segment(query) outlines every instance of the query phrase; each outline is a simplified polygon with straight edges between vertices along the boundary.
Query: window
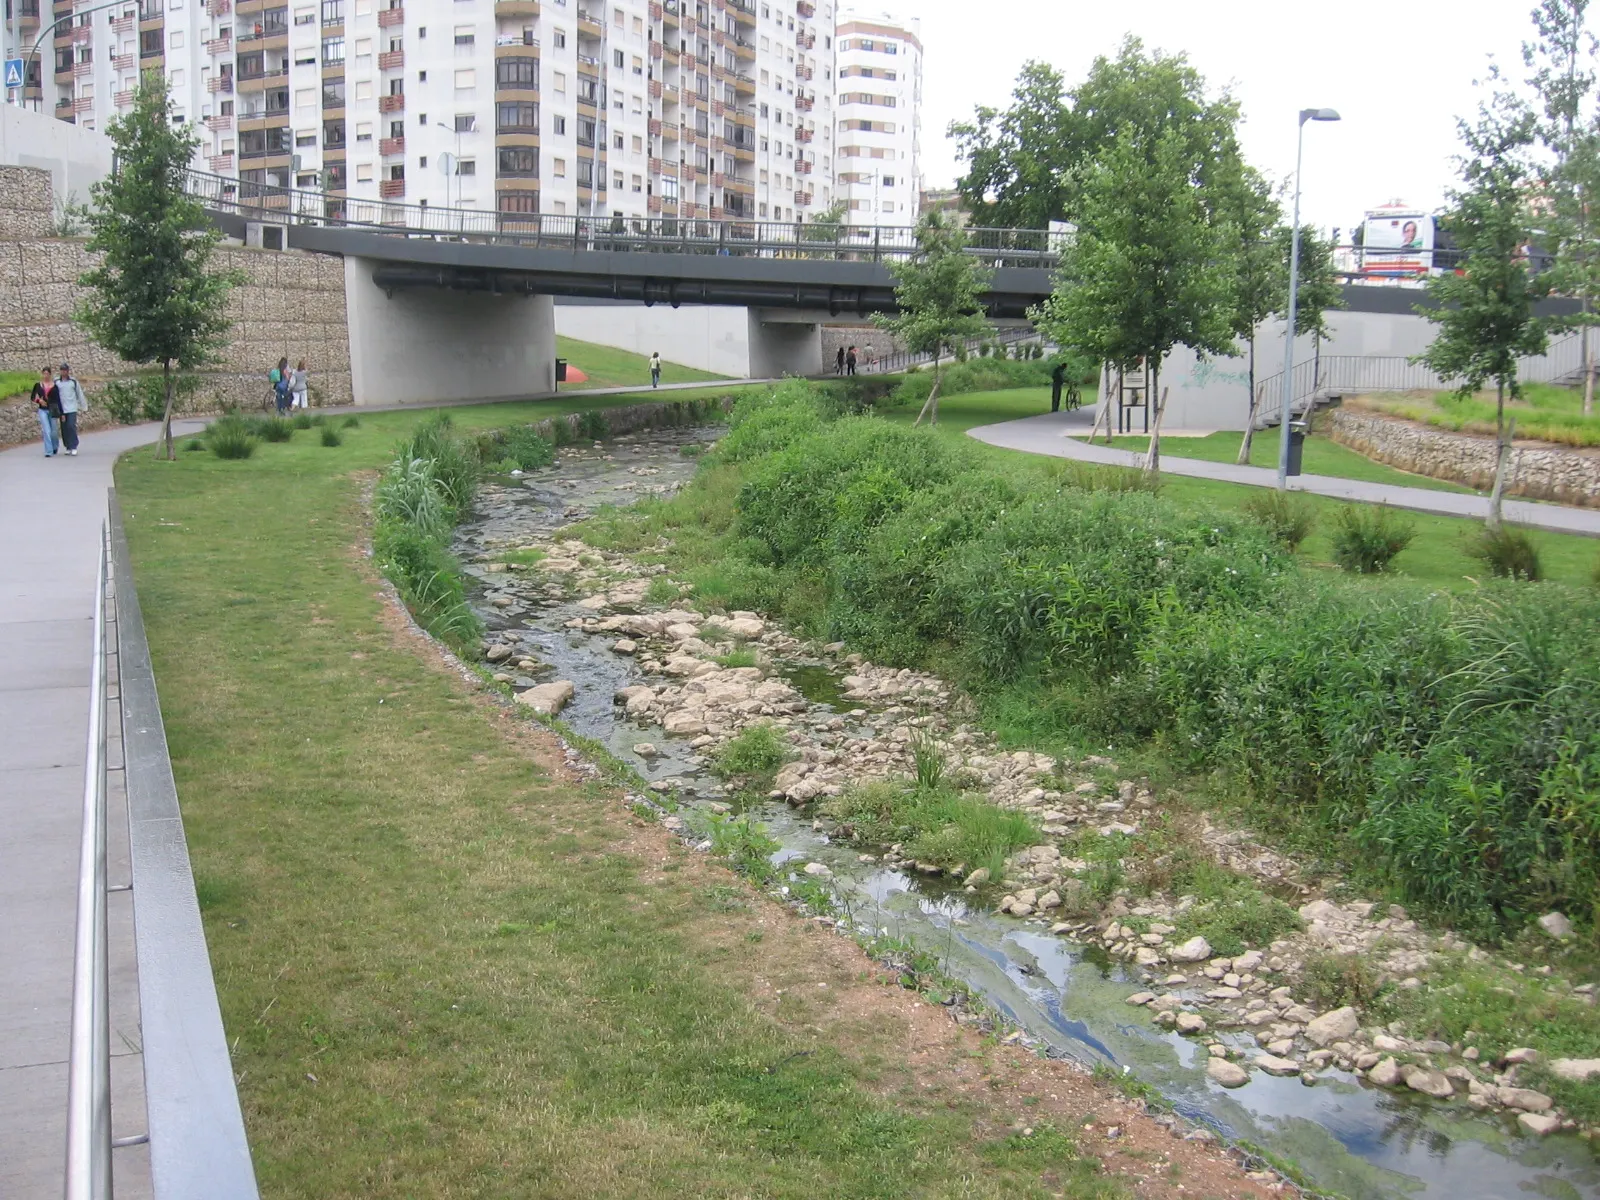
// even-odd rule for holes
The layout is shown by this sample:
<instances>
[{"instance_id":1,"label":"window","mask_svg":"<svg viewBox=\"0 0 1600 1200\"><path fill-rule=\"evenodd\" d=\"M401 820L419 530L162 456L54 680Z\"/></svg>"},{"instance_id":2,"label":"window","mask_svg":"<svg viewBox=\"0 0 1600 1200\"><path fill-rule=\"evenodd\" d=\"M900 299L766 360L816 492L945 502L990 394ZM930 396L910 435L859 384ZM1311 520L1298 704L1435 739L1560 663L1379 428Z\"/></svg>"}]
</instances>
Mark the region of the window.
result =
<instances>
[{"instance_id":1,"label":"window","mask_svg":"<svg viewBox=\"0 0 1600 1200\"><path fill-rule=\"evenodd\" d=\"M345 103L345 82L341 79L324 79L322 83L322 108L343 108Z\"/></svg>"},{"instance_id":2,"label":"window","mask_svg":"<svg viewBox=\"0 0 1600 1200\"><path fill-rule=\"evenodd\" d=\"M313 109L317 107L318 95L317 89L311 88L305 88L295 90L295 108L300 109Z\"/></svg>"},{"instance_id":3,"label":"window","mask_svg":"<svg viewBox=\"0 0 1600 1200\"><path fill-rule=\"evenodd\" d=\"M346 164L342 162L328 163L323 170L327 181L326 185L329 190L343 190L346 186L347 179L346 170Z\"/></svg>"},{"instance_id":4,"label":"window","mask_svg":"<svg viewBox=\"0 0 1600 1200\"><path fill-rule=\"evenodd\" d=\"M895 186L895 177L892 175L884 175L882 178L882 186L886 188Z\"/></svg>"},{"instance_id":5,"label":"window","mask_svg":"<svg viewBox=\"0 0 1600 1200\"><path fill-rule=\"evenodd\" d=\"M183 47L184 43L184 36L182 30L174 30L169 37L169 47L173 49L179 49Z\"/></svg>"},{"instance_id":6,"label":"window","mask_svg":"<svg viewBox=\"0 0 1600 1200\"><path fill-rule=\"evenodd\" d=\"M361 38L356 40L355 45L355 52L358 58L372 55L372 39L368 38Z\"/></svg>"},{"instance_id":7,"label":"window","mask_svg":"<svg viewBox=\"0 0 1600 1200\"><path fill-rule=\"evenodd\" d=\"M322 49L323 66L335 66L344 64L345 49L343 37L323 38Z\"/></svg>"},{"instance_id":8,"label":"window","mask_svg":"<svg viewBox=\"0 0 1600 1200\"><path fill-rule=\"evenodd\" d=\"M457 69L454 74L454 84L457 90L470 90L476 87L476 74L475 69Z\"/></svg>"},{"instance_id":9,"label":"window","mask_svg":"<svg viewBox=\"0 0 1600 1200\"><path fill-rule=\"evenodd\" d=\"M566 160L558 157L553 159L553 173L556 178L565 178L567 173L567 167Z\"/></svg>"},{"instance_id":10,"label":"window","mask_svg":"<svg viewBox=\"0 0 1600 1200\"><path fill-rule=\"evenodd\" d=\"M624 150L624 135L619 132L613 135L613 148L619 151Z\"/></svg>"},{"instance_id":11,"label":"window","mask_svg":"<svg viewBox=\"0 0 1600 1200\"><path fill-rule=\"evenodd\" d=\"M283 113L289 111L289 91L287 87L268 89L264 94L265 102L265 109L267 113Z\"/></svg>"},{"instance_id":12,"label":"window","mask_svg":"<svg viewBox=\"0 0 1600 1200\"><path fill-rule=\"evenodd\" d=\"M514 177L535 178L539 177L539 152L536 148L516 147L502 147L497 150L498 166L498 174L503 177Z\"/></svg>"},{"instance_id":13,"label":"window","mask_svg":"<svg viewBox=\"0 0 1600 1200\"><path fill-rule=\"evenodd\" d=\"M294 62L296 66L309 66L316 65L317 61L316 49L307 47L295 51Z\"/></svg>"},{"instance_id":14,"label":"window","mask_svg":"<svg viewBox=\"0 0 1600 1200\"><path fill-rule=\"evenodd\" d=\"M265 73L264 55L260 52L238 55L237 63L239 76L243 79L253 79L262 78ZM142 41L149 35L142 32L141 37ZM160 31L155 31L158 40ZM159 39L156 52L159 53Z\"/></svg>"},{"instance_id":15,"label":"window","mask_svg":"<svg viewBox=\"0 0 1600 1200\"><path fill-rule=\"evenodd\" d=\"M641 56L632 56L631 65L632 73L639 76L643 76L643 64Z\"/></svg>"},{"instance_id":16,"label":"window","mask_svg":"<svg viewBox=\"0 0 1600 1200\"><path fill-rule=\"evenodd\" d=\"M552 127L552 134L559 136L565 136L567 131L566 128L566 117L558 115L553 118Z\"/></svg>"},{"instance_id":17,"label":"window","mask_svg":"<svg viewBox=\"0 0 1600 1200\"><path fill-rule=\"evenodd\" d=\"M344 24L344 0L322 0L321 9L321 23L325 26Z\"/></svg>"},{"instance_id":18,"label":"window","mask_svg":"<svg viewBox=\"0 0 1600 1200\"><path fill-rule=\"evenodd\" d=\"M295 8L293 22L296 27L316 24L316 9L313 7Z\"/></svg>"},{"instance_id":19,"label":"window","mask_svg":"<svg viewBox=\"0 0 1600 1200\"><path fill-rule=\"evenodd\" d=\"M269 154L289 153L290 149L290 131L284 128L274 128L262 130L242 130L239 135L240 158L259 157Z\"/></svg>"},{"instance_id":20,"label":"window","mask_svg":"<svg viewBox=\"0 0 1600 1200\"><path fill-rule=\"evenodd\" d=\"M454 128L456 133L470 133L476 131L476 114L467 114L456 114L454 118Z\"/></svg>"},{"instance_id":21,"label":"window","mask_svg":"<svg viewBox=\"0 0 1600 1200\"><path fill-rule=\"evenodd\" d=\"M613 50L613 66L617 69L623 69L625 65L625 53L621 50Z\"/></svg>"},{"instance_id":22,"label":"window","mask_svg":"<svg viewBox=\"0 0 1600 1200\"><path fill-rule=\"evenodd\" d=\"M642 178L638 173L631 176L631 190L635 193L640 193L643 191Z\"/></svg>"},{"instance_id":23,"label":"window","mask_svg":"<svg viewBox=\"0 0 1600 1200\"><path fill-rule=\"evenodd\" d=\"M475 45L475 26L468 24L455 26L454 39L454 45L469 47Z\"/></svg>"},{"instance_id":24,"label":"window","mask_svg":"<svg viewBox=\"0 0 1600 1200\"><path fill-rule=\"evenodd\" d=\"M580 103L585 103L593 106L598 104L599 98L599 89L597 80L587 76L580 75L578 79L578 91L577 98Z\"/></svg>"},{"instance_id":25,"label":"window","mask_svg":"<svg viewBox=\"0 0 1600 1200\"><path fill-rule=\"evenodd\" d=\"M676 204L678 199L678 179L674 176L662 176L661 181L661 191L664 202L671 204Z\"/></svg>"},{"instance_id":26,"label":"window","mask_svg":"<svg viewBox=\"0 0 1600 1200\"><path fill-rule=\"evenodd\" d=\"M500 87L537 89L539 85L538 74L539 59L532 57L510 57L496 60L496 83ZM557 72L557 80L563 77Z\"/></svg>"},{"instance_id":27,"label":"window","mask_svg":"<svg viewBox=\"0 0 1600 1200\"><path fill-rule=\"evenodd\" d=\"M636 135L631 138L631 145L632 151L636 154L643 152L643 142L642 137Z\"/></svg>"},{"instance_id":28,"label":"window","mask_svg":"<svg viewBox=\"0 0 1600 1200\"><path fill-rule=\"evenodd\" d=\"M356 169L356 178L358 182L371 182L373 179L373 164L369 163L359 163Z\"/></svg>"},{"instance_id":29,"label":"window","mask_svg":"<svg viewBox=\"0 0 1600 1200\"><path fill-rule=\"evenodd\" d=\"M556 49L563 49L566 47L566 33L562 30L558 29L553 32L553 44Z\"/></svg>"},{"instance_id":30,"label":"window","mask_svg":"<svg viewBox=\"0 0 1600 1200\"><path fill-rule=\"evenodd\" d=\"M346 123L342 118L323 122L323 145L325 149L335 149L344 147L346 143Z\"/></svg>"},{"instance_id":31,"label":"window","mask_svg":"<svg viewBox=\"0 0 1600 1200\"><path fill-rule=\"evenodd\" d=\"M594 164L592 159L578 159L577 185L581 188L592 188L594 184Z\"/></svg>"},{"instance_id":32,"label":"window","mask_svg":"<svg viewBox=\"0 0 1600 1200\"><path fill-rule=\"evenodd\" d=\"M614 172L613 181L613 186L615 191L622 191L624 184L624 178L622 172Z\"/></svg>"},{"instance_id":33,"label":"window","mask_svg":"<svg viewBox=\"0 0 1600 1200\"><path fill-rule=\"evenodd\" d=\"M591 147L595 146L595 141L597 126L593 119L578 117L577 122L577 128L576 139L579 146Z\"/></svg>"},{"instance_id":34,"label":"window","mask_svg":"<svg viewBox=\"0 0 1600 1200\"><path fill-rule=\"evenodd\" d=\"M566 76L564 72L557 71L553 73L553 90L558 94L566 94Z\"/></svg>"},{"instance_id":35,"label":"window","mask_svg":"<svg viewBox=\"0 0 1600 1200\"><path fill-rule=\"evenodd\" d=\"M538 132L539 111L537 103L519 101L497 103L496 128L498 132Z\"/></svg>"},{"instance_id":36,"label":"window","mask_svg":"<svg viewBox=\"0 0 1600 1200\"><path fill-rule=\"evenodd\" d=\"M516 192L503 192L498 195L498 207L501 212L516 213L538 213L538 192L518 191Z\"/></svg>"},{"instance_id":37,"label":"window","mask_svg":"<svg viewBox=\"0 0 1600 1200\"><path fill-rule=\"evenodd\" d=\"M357 124L356 129L356 142L371 142L373 134L373 125L369 122L362 122Z\"/></svg>"},{"instance_id":38,"label":"window","mask_svg":"<svg viewBox=\"0 0 1600 1200\"><path fill-rule=\"evenodd\" d=\"M141 31L140 36L140 58L160 57L163 52L162 30ZM67 51L68 57L67 65L64 69L70 69L70 51Z\"/></svg>"}]
</instances>

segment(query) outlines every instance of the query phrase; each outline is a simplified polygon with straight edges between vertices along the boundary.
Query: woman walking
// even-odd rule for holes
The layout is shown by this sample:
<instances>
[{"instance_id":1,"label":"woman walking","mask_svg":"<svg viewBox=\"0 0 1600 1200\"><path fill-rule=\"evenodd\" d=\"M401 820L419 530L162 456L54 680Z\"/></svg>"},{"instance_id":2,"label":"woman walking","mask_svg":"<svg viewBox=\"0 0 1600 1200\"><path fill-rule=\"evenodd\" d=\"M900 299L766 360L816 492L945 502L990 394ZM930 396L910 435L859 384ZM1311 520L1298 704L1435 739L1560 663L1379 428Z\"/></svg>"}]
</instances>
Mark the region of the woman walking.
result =
<instances>
[{"instance_id":1,"label":"woman walking","mask_svg":"<svg viewBox=\"0 0 1600 1200\"><path fill-rule=\"evenodd\" d=\"M308 409L308 371L306 361L301 359L292 375L291 389L292 393L292 399L291 408Z\"/></svg>"},{"instance_id":2,"label":"woman walking","mask_svg":"<svg viewBox=\"0 0 1600 1200\"><path fill-rule=\"evenodd\" d=\"M41 429L45 457L57 455L59 447L56 423L60 415L60 399L50 366L41 368L40 379L33 386L31 395Z\"/></svg>"},{"instance_id":3,"label":"woman walking","mask_svg":"<svg viewBox=\"0 0 1600 1200\"><path fill-rule=\"evenodd\" d=\"M274 399L277 415L281 417L288 411L291 385L291 373L289 369L287 357L283 357L268 376L274 392Z\"/></svg>"}]
</instances>

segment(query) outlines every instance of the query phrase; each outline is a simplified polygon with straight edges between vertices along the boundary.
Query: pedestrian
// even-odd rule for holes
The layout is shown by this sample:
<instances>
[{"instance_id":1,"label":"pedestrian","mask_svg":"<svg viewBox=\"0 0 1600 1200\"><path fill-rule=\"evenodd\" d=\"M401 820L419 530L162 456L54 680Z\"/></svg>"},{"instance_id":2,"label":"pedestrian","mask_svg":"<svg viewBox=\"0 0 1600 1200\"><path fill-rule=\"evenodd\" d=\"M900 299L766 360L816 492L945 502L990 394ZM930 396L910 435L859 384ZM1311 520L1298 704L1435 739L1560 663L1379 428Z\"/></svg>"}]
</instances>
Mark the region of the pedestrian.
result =
<instances>
[{"instance_id":1,"label":"pedestrian","mask_svg":"<svg viewBox=\"0 0 1600 1200\"><path fill-rule=\"evenodd\" d=\"M279 416L286 415L292 383L287 357L283 357L269 375L269 379L273 388L276 411Z\"/></svg>"},{"instance_id":2,"label":"pedestrian","mask_svg":"<svg viewBox=\"0 0 1600 1200\"><path fill-rule=\"evenodd\" d=\"M79 415L88 411L87 398L81 385L71 374L70 364L63 362L60 366L56 389L59 400L61 428L61 439L68 455L76 456L79 444L78 427Z\"/></svg>"},{"instance_id":3,"label":"pedestrian","mask_svg":"<svg viewBox=\"0 0 1600 1200\"><path fill-rule=\"evenodd\" d=\"M41 369L39 381L32 386L31 398L36 408L36 413L41 429L45 457L56 456L60 447L60 441L57 431L57 422L60 416L59 394L53 376L52 368L46 366Z\"/></svg>"},{"instance_id":4,"label":"pedestrian","mask_svg":"<svg viewBox=\"0 0 1600 1200\"><path fill-rule=\"evenodd\" d=\"M856 347L852 345L848 349L845 356L846 372L847 376L855 376L857 372L857 352Z\"/></svg>"},{"instance_id":5,"label":"pedestrian","mask_svg":"<svg viewBox=\"0 0 1600 1200\"><path fill-rule=\"evenodd\" d=\"M291 408L308 409L308 382L309 376L306 361L302 359L298 363L291 377L291 391L292 397Z\"/></svg>"},{"instance_id":6,"label":"pedestrian","mask_svg":"<svg viewBox=\"0 0 1600 1200\"><path fill-rule=\"evenodd\" d=\"M869 371L875 370L877 365L877 356L874 347L869 344L863 351L863 357L865 368Z\"/></svg>"},{"instance_id":7,"label":"pedestrian","mask_svg":"<svg viewBox=\"0 0 1600 1200\"><path fill-rule=\"evenodd\" d=\"M846 356L845 347L842 345L837 348L836 361L836 374L843 375L845 368L845 358Z\"/></svg>"},{"instance_id":8,"label":"pedestrian","mask_svg":"<svg viewBox=\"0 0 1600 1200\"><path fill-rule=\"evenodd\" d=\"M1051 376L1052 384L1051 401L1053 413L1060 411L1063 387L1065 382L1066 366L1065 362L1060 362L1052 369Z\"/></svg>"},{"instance_id":9,"label":"pedestrian","mask_svg":"<svg viewBox=\"0 0 1600 1200\"><path fill-rule=\"evenodd\" d=\"M659 387L660 376L661 372L661 358L658 352L653 351L649 359L649 368L650 372L652 389Z\"/></svg>"}]
</instances>

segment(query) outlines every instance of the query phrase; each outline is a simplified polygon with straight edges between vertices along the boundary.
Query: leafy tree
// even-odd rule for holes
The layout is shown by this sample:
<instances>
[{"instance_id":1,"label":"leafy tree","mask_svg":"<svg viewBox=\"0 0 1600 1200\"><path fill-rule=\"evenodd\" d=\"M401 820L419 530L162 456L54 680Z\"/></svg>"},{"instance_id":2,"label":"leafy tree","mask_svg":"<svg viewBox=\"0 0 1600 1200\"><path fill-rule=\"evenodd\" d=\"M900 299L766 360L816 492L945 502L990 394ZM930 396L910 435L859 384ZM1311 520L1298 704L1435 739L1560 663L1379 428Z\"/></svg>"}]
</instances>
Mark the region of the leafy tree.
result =
<instances>
[{"instance_id":1,"label":"leafy tree","mask_svg":"<svg viewBox=\"0 0 1600 1200\"><path fill-rule=\"evenodd\" d=\"M894 280L899 315L874 314L874 321L882 328L892 331L910 353L931 353L934 361L934 382L928 398L915 421L919 424L925 415L936 424L943 356L967 340L987 335L992 328L984 315L982 296L988 285L988 274L966 250L965 233L939 211L923 215L915 230L917 249L910 258L889 263Z\"/></svg>"},{"instance_id":2,"label":"leafy tree","mask_svg":"<svg viewBox=\"0 0 1600 1200\"><path fill-rule=\"evenodd\" d=\"M1063 253L1055 289L1046 302L1029 313L1035 324L1061 345L1124 369L1135 369L1142 360L1151 364L1157 407L1145 466L1150 472L1159 468L1159 435L1166 404L1159 382L1161 361L1175 345L1184 344L1203 354L1233 355L1236 272L1229 256L1238 241L1229 226L1217 222L1208 207L1201 177L1204 170L1183 133L1177 127L1151 132L1132 127L1116 138L1084 175L1076 235Z\"/></svg>"},{"instance_id":3,"label":"leafy tree","mask_svg":"<svg viewBox=\"0 0 1600 1200\"><path fill-rule=\"evenodd\" d=\"M1487 524L1492 531L1501 526L1502 498L1512 432L1506 422L1505 397L1521 395L1516 371L1519 357L1543 354L1547 341L1546 326L1534 313L1535 302L1549 293L1549 278L1531 272L1525 253L1534 228L1528 198L1534 175L1526 154L1536 137L1534 113L1503 94L1483 106L1476 124L1460 123L1466 153L1458 160L1463 187L1450 195L1451 209L1443 220L1461 252L1460 273L1433 276L1427 287L1437 308L1419 310L1440 327L1433 341L1419 359L1445 379L1461 379L1459 394L1470 395L1493 380L1497 394L1497 465Z\"/></svg>"},{"instance_id":4,"label":"leafy tree","mask_svg":"<svg viewBox=\"0 0 1600 1200\"><path fill-rule=\"evenodd\" d=\"M1234 244L1231 250L1235 272L1232 323L1233 337L1245 340L1248 359L1248 415L1238 461L1247 464L1258 405L1256 385L1256 331L1265 319L1284 308L1286 266L1275 233L1283 215L1267 181L1255 171L1244 166L1237 179L1231 181L1223 202Z\"/></svg>"},{"instance_id":5,"label":"leafy tree","mask_svg":"<svg viewBox=\"0 0 1600 1200\"><path fill-rule=\"evenodd\" d=\"M184 173L199 142L190 129L175 126L164 79L142 82L129 113L113 121L107 130L116 148L117 172L93 186L94 206L88 218L91 235L89 248L99 255L99 263L79 281L91 291L76 317L98 342L130 363L161 363L165 393L161 444L168 459L173 457L171 423L175 378L172 367L191 369L211 360L230 327L223 310L226 294L235 281L230 274L210 270L211 254L220 236L208 221L202 205L184 191Z\"/></svg>"}]
</instances>

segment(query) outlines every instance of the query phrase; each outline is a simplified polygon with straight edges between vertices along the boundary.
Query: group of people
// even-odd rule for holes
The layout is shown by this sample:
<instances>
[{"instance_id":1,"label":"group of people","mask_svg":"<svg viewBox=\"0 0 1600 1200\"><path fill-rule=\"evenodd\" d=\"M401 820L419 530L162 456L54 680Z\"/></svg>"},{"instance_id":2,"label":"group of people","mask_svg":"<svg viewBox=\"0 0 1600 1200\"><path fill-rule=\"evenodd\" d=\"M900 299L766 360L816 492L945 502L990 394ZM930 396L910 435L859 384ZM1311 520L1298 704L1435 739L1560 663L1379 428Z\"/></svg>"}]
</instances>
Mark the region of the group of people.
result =
<instances>
[{"instance_id":1,"label":"group of people","mask_svg":"<svg viewBox=\"0 0 1600 1200\"><path fill-rule=\"evenodd\" d=\"M838 348L836 355L836 374L852 376L857 375L858 351L856 346L852 345L847 348L842 346ZM869 344L860 360L869 370L876 365L876 353Z\"/></svg>"},{"instance_id":2,"label":"group of people","mask_svg":"<svg viewBox=\"0 0 1600 1200\"><path fill-rule=\"evenodd\" d=\"M79 443L78 426L79 415L88 411L88 402L82 386L72 375L70 365L64 361L59 368L59 378L48 365L41 369L39 381L32 388L31 395L41 429L45 457L55 456L63 448L69 456L77 456Z\"/></svg>"},{"instance_id":3,"label":"group of people","mask_svg":"<svg viewBox=\"0 0 1600 1200\"><path fill-rule=\"evenodd\" d=\"M296 408L308 408L309 375L306 361L302 358L294 369L289 369L288 360L285 356L269 374L278 415L281 416Z\"/></svg>"}]
</instances>

